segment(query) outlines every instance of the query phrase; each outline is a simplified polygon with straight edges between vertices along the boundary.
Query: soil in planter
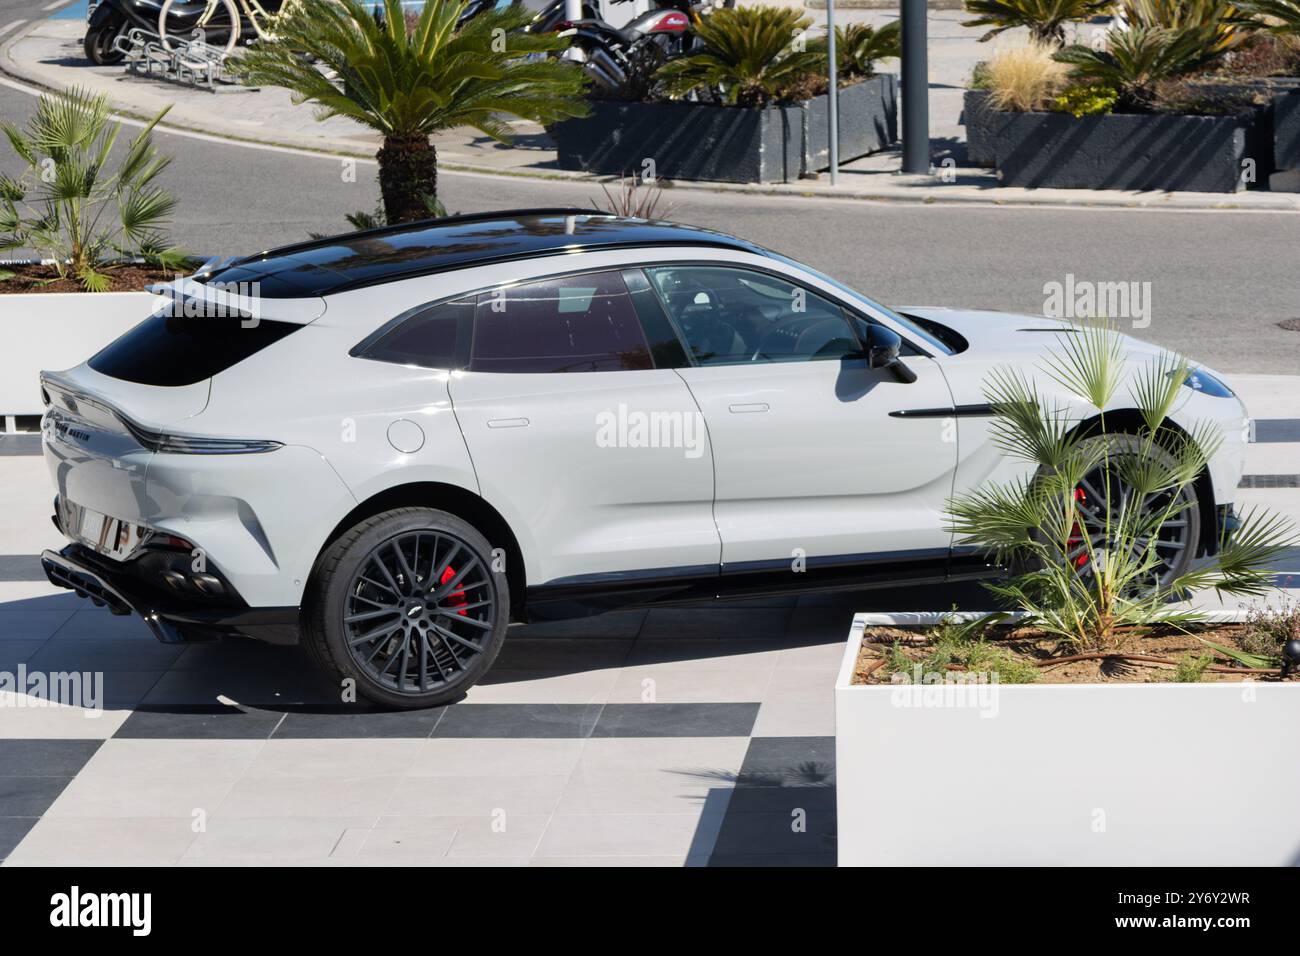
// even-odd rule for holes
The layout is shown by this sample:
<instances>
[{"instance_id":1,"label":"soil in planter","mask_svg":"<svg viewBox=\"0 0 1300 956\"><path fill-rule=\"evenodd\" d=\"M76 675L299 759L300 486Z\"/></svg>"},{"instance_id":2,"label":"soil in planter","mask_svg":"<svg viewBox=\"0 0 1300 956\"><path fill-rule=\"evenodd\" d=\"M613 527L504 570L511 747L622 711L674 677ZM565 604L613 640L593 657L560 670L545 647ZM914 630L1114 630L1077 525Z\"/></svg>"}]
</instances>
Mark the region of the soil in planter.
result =
<instances>
[{"instance_id":1,"label":"soil in planter","mask_svg":"<svg viewBox=\"0 0 1300 956\"><path fill-rule=\"evenodd\" d=\"M1171 628L1135 629L1125 632L1106 657L1069 660L1089 652L1064 650L1059 639L1032 628L994 627L985 632L985 643L1005 653L1012 663L1034 667L1038 683L1063 684L1122 683L1173 683L1178 662L1189 655L1195 659L1209 653L1214 659L1201 674L1200 683L1249 680L1280 681L1278 670L1251 670L1234 662L1200 642L1197 637L1231 649L1245 650L1241 643L1248 630L1247 625L1227 624L1180 630ZM933 653L932 628L868 627L856 662L852 684L888 684L892 683L891 655L900 654L913 664L923 664ZM956 680L964 668L949 664L949 671ZM1300 674L1293 673L1289 679L1300 679Z\"/></svg>"},{"instance_id":2,"label":"soil in planter","mask_svg":"<svg viewBox=\"0 0 1300 956\"><path fill-rule=\"evenodd\" d=\"M14 273L13 277L0 283L0 294L53 293L86 292L84 286L75 276L59 277L57 272L52 266L19 264L2 266L0 268ZM176 278L176 273L149 266L132 264L111 269L106 273L112 282L108 291L118 292L145 291L150 284L173 282Z\"/></svg>"}]
</instances>

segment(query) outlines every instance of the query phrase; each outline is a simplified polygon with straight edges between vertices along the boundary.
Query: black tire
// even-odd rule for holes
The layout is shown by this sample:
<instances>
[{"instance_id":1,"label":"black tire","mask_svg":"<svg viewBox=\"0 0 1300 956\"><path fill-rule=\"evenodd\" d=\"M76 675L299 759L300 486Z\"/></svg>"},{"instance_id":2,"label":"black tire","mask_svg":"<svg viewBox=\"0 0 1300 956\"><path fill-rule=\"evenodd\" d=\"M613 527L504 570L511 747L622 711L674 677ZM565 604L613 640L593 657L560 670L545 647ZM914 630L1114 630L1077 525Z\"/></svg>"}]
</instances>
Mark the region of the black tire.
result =
<instances>
[{"instance_id":1,"label":"black tire","mask_svg":"<svg viewBox=\"0 0 1300 956\"><path fill-rule=\"evenodd\" d=\"M1157 550L1163 561L1158 570L1160 585L1166 586L1187 571L1195 557L1201 539L1201 510L1194 483L1181 490L1181 512L1164 527ZM1098 435L1088 441L1109 441L1112 455L1139 454L1146 450L1145 442L1136 436L1122 433L1112 433L1106 436ZM1098 488L1097 476L1095 472L1084 479L1088 484L1079 490L1086 496L1106 498L1107 489ZM1152 456L1171 465L1175 458L1169 451L1156 445L1151 452Z\"/></svg>"},{"instance_id":2,"label":"black tire","mask_svg":"<svg viewBox=\"0 0 1300 956\"><path fill-rule=\"evenodd\" d=\"M125 59L125 55L113 49L113 41L122 31L125 25L125 20L113 20L95 29L88 30L83 40L83 49L87 58L92 64L102 66L119 64Z\"/></svg>"},{"instance_id":3,"label":"black tire","mask_svg":"<svg viewBox=\"0 0 1300 956\"><path fill-rule=\"evenodd\" d=\"M503 644L509 620L509 589L504 571L495 569L490 543L473 526L451 514L433 509L409 507L388 511L360 521L325 549L310 583L304 610L303 646L314 663L341 680L353 680L359 694L372 702L401 709L418 709L446 704L461 698L491 667Z\"/></svg>"}]
</instances>

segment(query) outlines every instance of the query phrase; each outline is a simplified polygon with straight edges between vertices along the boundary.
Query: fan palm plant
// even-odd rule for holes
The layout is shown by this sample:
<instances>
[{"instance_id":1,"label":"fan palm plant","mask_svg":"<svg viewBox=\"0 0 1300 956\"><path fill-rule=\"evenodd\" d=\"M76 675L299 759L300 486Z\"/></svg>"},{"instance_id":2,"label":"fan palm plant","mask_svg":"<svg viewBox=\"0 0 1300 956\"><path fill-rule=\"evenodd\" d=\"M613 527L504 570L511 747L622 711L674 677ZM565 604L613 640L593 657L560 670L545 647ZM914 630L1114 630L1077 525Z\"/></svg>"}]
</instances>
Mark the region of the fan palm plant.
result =
<instances>
[{"instance_id":1,"label":"fan palm plant","mask_svg":"<svg viewBox=\"0 0 1300 956\"><path fill-rule=\"evenodd\" d=\"M660 68L657 75L669 96L682 97L695 90L729 105L756 107L778 100L790 89L821 69L826 57L814 44L800 45L797 41L812 23L798 9L756 6L716 9L711 14L696 18L695 31L705 51L673 61Z\"/></svg>"},{"instance_id":2,"label":"fan palm plant","mask_svg":"<svg viewBox=\"0 0 1300 956\"><path fill-rule=\"evenodd\" d=\"M153 182L172 160L156 151L150 134L168 110L161 111L127 146L115 169L110 164L122 125L112 120L108 98L78 88L42 95L25 130L7 121L0 126L26 168L16 179L0 173L0 250L32 249L52 259L59 278L74 276L89 292L106 291L111 287L113 270L138 256L162 269L180 269L188 260L182 250L168 245L164 228L175 208L175 198Z\"/></svg>"},{"instance_id":3,"label":"fan palm plant","mask_svg":"<svg viewBox=\"0 0 1300 956\"><path fill-rule=\"evenodd\" d=\"M1066 333L1038 370L1085 407L1084 417L1098 421L1096 430L1078 429L1080 410L1050 399L1039 389L1034 373L1005 367L990 374L984 392L994 410L993 441L1005 454L1035 467L1033 478L987 486L949 500L949 522L963 544L980 546L1002 565L1020 569L1004 582L988 585L1004 602L1030 615L1034 626L1077 647L1106 649L1124 627L1196 623L1198 613L1169 603L1203 587L1234 594L1264 594L1272 585L1272 565L1295 540L1294 528L1287 519L1252 510L1212 560L1176 575L1168 565L1167 531L1186 518L1196 499L1189 493L1221 440L1216 426L1208 422L1183 433L1169 419L1181 396L1189 369L1184 361L1163 355L1130 372L1124 368L1121 337L1105 327L1083 327ZM1121 434L1107 431L1107 410L1115 408L1122 386L1141 423Z\"/></svg>"},{"instance_id":4,"label":"fan palm plant","mask_svg":"<svg viewBox=\"0 0 1300 956\"><path fill-rule=\"evenodd\" d=\"M430 134L457 127L472 127L503 143L510 139L509 115L546 123L585 114L583 73L574 65L560 60L532 57L562 49L567 42L558 36L521 32L531 16L520 4L482 13L456 28L465 3L458 0L430 0L409 26L399 0L384 0L382 12L359 0L303 0L276 22L277 42L250 49L239 69L250 82L289 89L297 102L315 102L320 120L342 115L383 135L378 155L380 188L387 221L396 223L426 218L437 201L437 158Z\"/></svg>"},{"instance_id":5,"label":"fan palm plant","mask_svg":"<svg viewBox=\"0 0 1300 956\"><path fill-rule=\"evenodd\" d=\"M979 38L986 41L1009 29L1020 27L1028 28L1032 42L1063 45L1065 41L1065 27L1067 23L1085 20L1102 12L1112 5L1113 0L966 0L965 11L977 15L975 19L963 22L963 26L995 26Z\"/></svg>"},{"instance_id":6,"label":"fan palm plant","mask_svg":"<svg viewBox=\"0 0 1300 956\"><path fill-rule=\"evenodd\" d=\"M1127 30L1109 30L1107 48L1099 50L1080 44L1067 47L1054 54L1056 59L1071 66L1071 77L1117 91L1117 112L1142 112L1152 109L1161 83L1179 78L1206 68L1220 61L1231 47L1222 45L1216 27L1212 25L1186 25L1173 28L1133 26Z\"/></svg>"}]
</instances>

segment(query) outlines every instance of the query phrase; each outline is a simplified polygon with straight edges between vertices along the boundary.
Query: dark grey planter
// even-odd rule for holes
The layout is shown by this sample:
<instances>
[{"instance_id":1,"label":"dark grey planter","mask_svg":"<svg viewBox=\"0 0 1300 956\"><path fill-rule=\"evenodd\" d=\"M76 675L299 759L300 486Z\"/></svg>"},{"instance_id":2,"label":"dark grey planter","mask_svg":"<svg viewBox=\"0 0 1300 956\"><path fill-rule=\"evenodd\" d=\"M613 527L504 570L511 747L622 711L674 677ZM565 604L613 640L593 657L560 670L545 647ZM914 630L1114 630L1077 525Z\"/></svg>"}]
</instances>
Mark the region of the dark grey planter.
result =
<instances>
[{"instance_id":1,"label":"dark grey planter","mask_svg":"<svg viewBox=\"0 0 1300 956\"><path fill-rule=\"evenodd\" d=\"M802 103L756 109L731 108L689 103L594 102L589 116L560 123L550 128L561 168L610 175L643 173L646 159L654 160L654 175L668 179L763 183L790 181L828 166L829 97L820 96ZM897 79L892 75L879 75L839 91L840 155L842 163L884 148L897 140Z\"/></svg>"},{"instance_id":2,"label":"dark grey planter","mask_svg":"<svg viewBox=\"0 0 1300 956\"><path fill-rule=\"evenodd\" d=\"M1009 113L1010 120L999 127L993 144L1000 185L1017 187L1232 192L1243 189L1242 176L1254 115L1213 117L1148 114L1113 114L1076 118L1066 113Z\"/></svg>"},{"instance_id":3,"label":"dark grey planter","mask_svg":"<svg viewBox=\"0 0 1300 956\"><path fill-rule=\"evenodd\" d=\"M967 165L992 168L995 164L994 144L1000 128L1016 114L994 110L990 103L991 93L985 90L967 90L964 94L961 122L966 131L967 153Z\"/></svg>"},{"instance_id":4,"label":"dark grey planter","mask_svg":"<svg viewBox=\"0 0 1300 956\"><path fill-rule=\"evenodd\" d=\"M1272 139L1274 167L1279 170L1300 170L1300 88L1273 96L1272 105Z\"/></svg>"}]
</instances>

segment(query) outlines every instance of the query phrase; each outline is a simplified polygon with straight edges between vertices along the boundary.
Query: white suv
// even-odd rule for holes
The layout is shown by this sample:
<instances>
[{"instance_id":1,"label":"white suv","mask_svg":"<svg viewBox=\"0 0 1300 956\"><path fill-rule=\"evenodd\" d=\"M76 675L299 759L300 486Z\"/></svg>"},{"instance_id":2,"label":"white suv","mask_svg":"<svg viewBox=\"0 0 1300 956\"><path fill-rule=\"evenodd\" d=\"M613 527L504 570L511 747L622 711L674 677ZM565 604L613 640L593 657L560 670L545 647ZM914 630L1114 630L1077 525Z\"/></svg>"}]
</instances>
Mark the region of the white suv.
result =
<instances>
[{"instance_id":1,"label":"white suv","mask_svg":"<svg viewBox=\"0 0 1300 956\"><path fill-rule=\"evenodd\" d=\"M589 612L597 608L988 575L981 556L954 548L942 514L949 494L1024 471L992 446L980 383L995 364L1033 362L1063 325L1043 318L925 309L894 313L813 270L741 240L698 229L566 209L462 217L353 234L279 249L202 272L172 302L76 369L41 375L46 404L44 451L57 491L55 522L73 544L42 556L49 578L120 613L140 612L164 642L234 634L305 645L313 657L376 702L426 707L456 699L491 666L511 621ZM1199 370L1177 419L1220 421L1226 440L1198 484L1187 524L1160 545L1172 574L1219 541L1242 469L1245 409L1210 372ZM1126 339L1133 358L1146 359L1152 347ZM1119 408L1106 421L1124 427Z\"/></svg>"}]
</instances>

